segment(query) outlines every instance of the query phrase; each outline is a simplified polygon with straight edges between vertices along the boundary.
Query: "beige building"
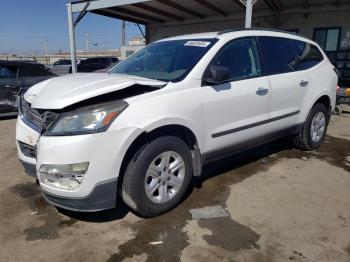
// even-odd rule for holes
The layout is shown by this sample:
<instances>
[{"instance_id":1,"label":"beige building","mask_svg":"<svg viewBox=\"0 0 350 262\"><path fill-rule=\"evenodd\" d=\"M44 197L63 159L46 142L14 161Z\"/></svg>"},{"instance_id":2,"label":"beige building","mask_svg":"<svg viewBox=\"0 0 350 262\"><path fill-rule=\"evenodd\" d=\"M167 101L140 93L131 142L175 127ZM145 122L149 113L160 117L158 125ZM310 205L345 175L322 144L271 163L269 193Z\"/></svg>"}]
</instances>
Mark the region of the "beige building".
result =
<instances>
[{"instance_id":1,"label":"beige building","mask_svg":"<svg viewBox=\"0 0 350 262\"><path fill-rule=\"evenodd\" d=\"M120 57L122 60L126 58L136 52L142 49L145 45L145 38L141 37L134 37L130 39L127 46L121 46L120 51Z\"/></svg>"}]
</instances>

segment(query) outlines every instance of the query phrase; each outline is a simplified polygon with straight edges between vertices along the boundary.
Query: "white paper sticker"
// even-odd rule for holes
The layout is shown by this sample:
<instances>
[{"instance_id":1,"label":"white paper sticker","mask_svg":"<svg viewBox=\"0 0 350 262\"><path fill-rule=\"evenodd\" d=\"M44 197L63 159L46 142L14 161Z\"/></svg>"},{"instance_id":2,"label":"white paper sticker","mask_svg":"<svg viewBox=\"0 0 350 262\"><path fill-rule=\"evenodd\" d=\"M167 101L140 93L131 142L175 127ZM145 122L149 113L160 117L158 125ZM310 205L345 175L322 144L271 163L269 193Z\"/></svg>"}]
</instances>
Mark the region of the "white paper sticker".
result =
<instances>
[{"instance_id":1,"label":"white paper sticker","mask_svg":"<svg viewBox=\"0 0 350 262\"><path fill-rule=\"evenodd\" d=\"M211 42L202 41L189 41L185 43L185 46L201 47L206 47L211 44L209 43Z\"/></svg>"}]
</instances>

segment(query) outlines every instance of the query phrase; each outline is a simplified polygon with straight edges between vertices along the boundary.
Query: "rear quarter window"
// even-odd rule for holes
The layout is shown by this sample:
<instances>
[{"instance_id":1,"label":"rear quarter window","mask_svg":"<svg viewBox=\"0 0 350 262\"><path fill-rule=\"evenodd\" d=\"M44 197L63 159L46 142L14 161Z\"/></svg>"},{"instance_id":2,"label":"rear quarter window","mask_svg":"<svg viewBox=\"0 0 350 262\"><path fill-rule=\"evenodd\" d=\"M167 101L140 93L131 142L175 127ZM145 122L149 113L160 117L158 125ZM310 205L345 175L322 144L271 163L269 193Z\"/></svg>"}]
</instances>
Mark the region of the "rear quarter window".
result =
<instances>
[{"instance_id":1,"label":"rear quarter window","mask_svg":"<svg viewBox=\"0 0 350 262\"><path fill-rule=\"evenodd\" d=\"M296 40L292 40L296 50L296 55L297 61L296 66L296 70L305 70L313 67L320 63L324 58L322 54L318 48L315 45L301 41Z\"/></svg>"}]
</instances>

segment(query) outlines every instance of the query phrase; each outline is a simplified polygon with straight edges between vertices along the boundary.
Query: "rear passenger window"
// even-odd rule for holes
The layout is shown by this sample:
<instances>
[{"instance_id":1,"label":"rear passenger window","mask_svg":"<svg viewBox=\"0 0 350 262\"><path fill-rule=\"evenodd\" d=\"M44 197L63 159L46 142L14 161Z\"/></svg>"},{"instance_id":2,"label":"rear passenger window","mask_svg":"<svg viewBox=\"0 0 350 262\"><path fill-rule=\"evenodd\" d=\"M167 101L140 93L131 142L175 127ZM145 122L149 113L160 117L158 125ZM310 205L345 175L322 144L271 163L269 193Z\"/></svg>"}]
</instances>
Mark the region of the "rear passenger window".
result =
<instances>
[{"instance_id":1,"label":"rear passenger window","mask_svg":"<svg viewBox=\"0 0 350 262\"><path fill-rule=\"evenodd\" d=\"M296 59L295 51L292 40L286 38L274 37L268 37L262 36L264 37L259 37L261 43L264 50L264 53L266 58L269 71L269 74L278 74L292 72L296 70L296 62L295 57Z\"/></svg>"},{"instance_id":2,"label":"rear passenger window","mask_svg":"<svg viewBox=\"0 0 350 262\"><path fill-rule=\"evenodd\" d=\"M227 67L230 71L232 80L239 80L261 76L261 69L259 57L256 46L255 40L251 39L239 39L235 40L223 48L217 56L213 61L212 64L218 66L222 66Z\"/></svg>"},{"instance_id":3,"label":"rear passenger window","mask_svg":"<svg viewBox=\"0 0 350 262\"><path fill-rule=\"evenodd\" d=\"M294 40L293 41L296 50L297 60L296 69L299 70L305 70L310 68L316 65L322 61L323 60L323 56L322 54L317 47L311 44L302 41Z\"/></svg>"}]
</instances>

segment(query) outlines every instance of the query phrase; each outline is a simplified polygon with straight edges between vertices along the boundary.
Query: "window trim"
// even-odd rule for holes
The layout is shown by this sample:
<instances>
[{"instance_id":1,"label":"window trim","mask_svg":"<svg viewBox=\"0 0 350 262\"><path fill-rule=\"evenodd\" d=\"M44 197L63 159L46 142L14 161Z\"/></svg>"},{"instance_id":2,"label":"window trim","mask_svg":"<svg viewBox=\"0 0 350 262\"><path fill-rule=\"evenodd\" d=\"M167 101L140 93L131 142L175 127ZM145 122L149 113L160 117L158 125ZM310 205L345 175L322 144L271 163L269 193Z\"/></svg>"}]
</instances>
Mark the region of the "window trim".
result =
<instances>
[{"instance_id":1,"label":"window trim","mask_svg":"<svg viewBox=\"0 0 350 262\"><path fill-rule=\"evenodd\" d=\"M236 80L231 80L220 84L235 82L240 81L257 78L265 76L266 72L266 66L265 61L263 57L261 48L256 36L243 36L245 37L240 37L230 40L223 45L216 53L212 59L211 59L203 73L201 81L201 87L208 86L205 82L205 79L209 71L209 69L214 60L218 57L225 48L233 43L233 42L248 39L253 40L256 46L256 49L260 64L261 70L261 74L260 76L256 76L248 77L242 79Z\"/></svg>"},{"instance_id":2,"label":"window trim","mask_svg":"<svg viewBox=\"0 0 350 262\"><path fill-rule=\"evenodd\" d=\"M321 30L327 30L326 41L327 43L328 30L331 30L338 29L339 31L337 46L337 49L335 50L330 51L324 50L324 52L335 52L339 51L340 42L341 42L342 27L340 26L336 26L332 27L315 27L313 30L313 41L315 41L316 31Z\"/></svg>"}]
</instances>

